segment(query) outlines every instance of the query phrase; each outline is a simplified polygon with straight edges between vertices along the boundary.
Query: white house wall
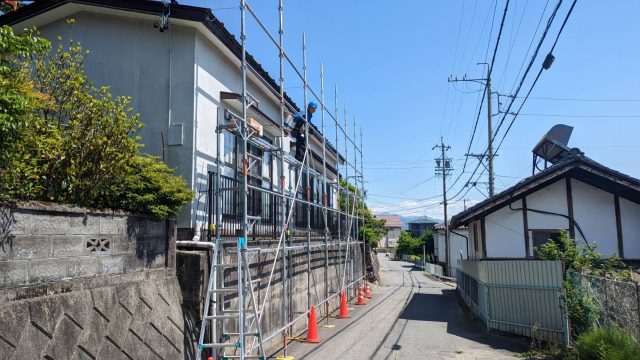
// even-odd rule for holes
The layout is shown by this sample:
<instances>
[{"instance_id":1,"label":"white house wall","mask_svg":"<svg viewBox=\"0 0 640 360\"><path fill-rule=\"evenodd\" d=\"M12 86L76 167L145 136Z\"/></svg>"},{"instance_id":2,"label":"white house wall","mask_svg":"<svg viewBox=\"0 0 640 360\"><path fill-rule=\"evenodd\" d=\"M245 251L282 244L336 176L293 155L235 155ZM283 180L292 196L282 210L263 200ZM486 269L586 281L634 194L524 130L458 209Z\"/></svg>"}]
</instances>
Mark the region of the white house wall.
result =
<instances>
[{"instance_id":1,"label":"white house wall","mask_svg":"<svg viewBox=\"0 0 640 360\"><path fill-rule=\"evenodd\" d=\"M506 206L485 217L485 228L487 241L486 245L487 257L492 258L517 258L526 256L524 244L523 219L521 211L515 211ZM517 201L512 203L512 207L517 208L522 208L522 201Z\"/></svg>"},{"instance_id":2,"label":"white house wall","mask_svg":"<svg viewBox=\"0 0 640 360\"><path fill-rule=\"evenodd\" d=\"M469 241L469 256L472 259L482 258L481 248L480 237L480 225L479 221L471 221L468 227ZM475 235L477 231L478 238L477 240ZM478 243L478 247L476 249L476 242ZM477 230L475 229L477 225Z\"/></svg>"},{"instance_id":3,"label":"white house wall","mask_svg":"<svg viewBox=\"0 0 640 360\"><path fill-rule=\"evenodd\" d=\"M193 97L194 29L173 25L170 31L161 33L153 27L153 20L127 18L105 14L97 14L89 12L79 12L68 16L75 19L75 25L71 26L67 25L66 18L39 27L43 36L51 41L54 47L58 45L57 36L62 35L66 44L69 34L73 40L81 43L83 48L90 51L84 62L87 76L97 86L110 86L110 92L115 96L131 96L133 110L140 114L140 121L146 125L139 132L144 144L142 151L159 157L163 155L163 137L165 146L165 162L189 183L192 183L192 144L186 141L182 145L168 146L169 124L183 124L183 139L190 139L192 134L190 125L193 121ZM189 223L189 211L186 209L178 215L178 226L182 227ZM171 119L169 119L169 109L171 109Z\"/></svg>"},{"instance_id":4,"label":"white house wall","mask_svg":"<svg viewBox=\"0 0 640 360\"><path fill-rule=\"evenodd\" d=\"M568 216L566 189L566 181L562 179L529 195L526 197L527 209L539 210L567 215ZM544 229L548 230L559 229L569 229L569 223L568 219L561 216L555 215L543 214L531 211L527 211L527 220L529 229Z\"/></svg>"},{"instance_id":5,"label":"white house wall","mask_svg":"<svg viewBox=\"0 0 640 360\"><path fill-rule=\"evenodd\" d=\"M383 241L384 242L382 247L393 248L395 247L400 237L401 228L388 228L388 232Z\"/></svg>"},{"instance_id":6,"label":"white house wall","mask_svg":"<svg viewBox=\"0 0 640 360\"><path fill-rule=\"evenodd\" d=\"M574 219L583 231L589 243L597 242L597 251L606 256L618 253L617 248L617 232L615 214L614 196L610 193L601 190L585 183L572 179L571 181ZM579 244L584 240L577 228L575 234Z\"/></svg>"},{"instance_id":7,"label":"white house wall","mask_svg":"<svg viewBox=\"0 0 640 360\"><path fill-rule=\"evenodd\" d=\"M468 230L464 229L456 229L455 232L450 232L450 258L452 263L452 267L455 268L458 259L462 256L463 261L464 260L468 259L468 249L467 245L468 239Z\"/></svg>"},{"instance_id":8,"label":"white house wall","mask_svg":"<svg viewBox=\"0 0 640 360\"><path fill-rule=\"evenodd\" d=\"M446 251L445 236L443 232L439 231L435 233L435 246L434 244L435 249L434 250L439 262L445 262L446 260Z\"/></svg>"},{"instance_id":9,"label":"white house wall","mask_svg":"<svg viewBox=\"0 0 640 360\"><path fill-rule=\"evenodd\" d=\"M209 38L198 34L195 38L195 71L196 75L195 84L196 111L195 132L195 170L198 181L198 188L206 189L207 183L206 173L215 169L216 148L217 144L215 131L218 116L222 116L220 99L220 92L242 93L242 79L239 65L232 62ZM247 85L248 92L259 101L259 109L276 121L280 118L279 104L274 104L264 92L249 81ZM201 198L194 206L192 215L195 220L193 226L201 226L205 220L206 198ZM274 141L273 134L274 130L271 126L265 125L265 136ZM233 176L231 169L225 168L223 175ZM288 170L285 174L285 187L288 186ZM227 132L223 132L222 136L234 136ZM224 150L220 148L221 156ZM276 181L274 185L280 185Z\"/></svg>"},{"instance_id":10,"label":"white house wall","mask_svg":"<svg viewBox=\"0 0 640 360\"><path fill-rule=\"evenodd\" d=\"M640 205L620 197L621 228L622 228L623 245L624 257L628 259L640 259Z\"/></svg>"}]
</instances>

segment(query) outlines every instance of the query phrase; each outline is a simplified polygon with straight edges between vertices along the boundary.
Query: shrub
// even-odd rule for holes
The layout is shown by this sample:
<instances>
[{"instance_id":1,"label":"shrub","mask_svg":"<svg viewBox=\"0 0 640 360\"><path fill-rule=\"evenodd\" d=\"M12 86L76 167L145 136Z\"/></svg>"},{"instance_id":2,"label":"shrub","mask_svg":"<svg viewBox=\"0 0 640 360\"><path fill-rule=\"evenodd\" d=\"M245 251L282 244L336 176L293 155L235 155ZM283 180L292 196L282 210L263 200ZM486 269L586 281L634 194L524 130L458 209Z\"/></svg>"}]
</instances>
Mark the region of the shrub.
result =
<instances>
[{"instance_id":1,"label":"shrub","mask_svg":"<svg viewBox=\"0 0 640 360\"><path fill-rule=\"evenodd\" d=\"M540 260L562 260L566 270L623 280L630 279L631 273L616 255L606 259L601 254L597 252L595 244L587 244L580 249L577 245L576 240L568 237L566 231L562 231L559 241L550 240L546 243L536 248ZM586 292L582 288L571 276L567 276L567 280L563 282L564 291L563 300L570 323L572 336L576 336L590 329L595 323L600 314L594 299Z\"/></svg>"},{"instance_id":2,"label":"shrub","mask_svg":"<svg viewBox=\"0 0 640 360\"><path fill-rule=\"evenodd\" d=\"M125 177L109 191L110 198L106 198L105 206L113 206L134 213L149 214L156 217L165 217L175 215L183 205L192 199L194 193L189 189L185 180L180 177L175 176L172 169L152 156L135 156L127 165L125 169Z\"/></svg>"},{"instance_id":3,"label":"shrub","mask_svg":"<svg viewBox=\"0 0 640 360\"><path fill-rule=\"evenodd\" d=\"M95 88L84 73L84 58L89 53L70 40L66 50L60 45L52 53L50 44L31 29L16 36L9 26L1 26L0 31L0 199L39 200L72 204L89 207L118 209L161 217L175 215L191 198L193 194L185 182L174 175L172 170L152 157L140 155L141 142L137 132L142 126L138 115L132 111L130 97L112 97L108 87Z\"/></svg>"},{"instance_id":4,"label":"shrub","mask_svg":"<svg viewBox=\"0 0 640 360\"><path fill-rule=\"evenodd\" d=\"M580 335L574 345L580 360L615 360L640 359L640 345L628 334L616 327L605 327L586 332Z\"/></svg>"}]
</instances>

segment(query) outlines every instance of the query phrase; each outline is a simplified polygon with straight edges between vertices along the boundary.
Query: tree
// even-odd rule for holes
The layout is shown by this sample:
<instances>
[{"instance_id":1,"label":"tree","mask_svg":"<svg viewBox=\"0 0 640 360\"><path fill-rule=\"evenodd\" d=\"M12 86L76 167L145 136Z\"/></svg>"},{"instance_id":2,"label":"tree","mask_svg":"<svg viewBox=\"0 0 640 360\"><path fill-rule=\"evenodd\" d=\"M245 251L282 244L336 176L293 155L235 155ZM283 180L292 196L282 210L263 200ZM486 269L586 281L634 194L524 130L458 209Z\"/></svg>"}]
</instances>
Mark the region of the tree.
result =
<instances>
[{"instance_id":1,"label":"tree","mask_svg":"<svg viewBox=\"0 0 640 360\"><path fill-rule=\"evenodd\" d=\"M423 234L419 239L421 245L419 250L421 255L422 253L422 247L424 244L425 248L425 252L428 254L433 254L435 249L434 244L434 237L432 232L428 230L423 233Z\"/></svg>"},{"instance_id":2,"label":"tree","mask_svg":"<svg viewBox=\"0 0 640 360\"><path fill-rule=\"evenodd\" d=\"M55 137L55 129L47 125L38 114L46 104L47 99L46 95L36 90L36 86L31 77L38 60L46 55L50 49L48 41L37 37L36 31L32 29L24 31L20 36L16 36L10 27L3 25L0 29L0 200L18 197L33 197L40 192L39 182L43 164L39 159L46 156L50 143L46 139Z\"/></svg>"},{"instance_id":3,"label":"tree","mask_svg":"<svg viewBox=\"0 0 640 360\"><path fill-rule=\"evenodd\" d=\"M361 229L360 227L358 236L362 239L363 235L368 245L372 247L377 247L379 241L388 231L384 226L386 220L379 220L374 217L371 211L363 200L362 191L358 189L353 185L349 183L344 179L340 179L340 184L342 189L348 189L350 195L348 200L343 192L340 193L339 198L339 205L341 210L348 213L354 212L357 216L364 218L364 225ZM354 204L354 194L356 199Z\"/></svg>"},{"instance_id":4,"label":"tree","mask_svg":"<svg viewBox=\"0 0 640 360\"><path fill-rule=\"evenodd\" d=\"M142 146L137 131L143 126L130 106L131 99L127 97L112 97L108 87L95 88L84 72L84 57L89 53L70 40L66 50L61 45L52 53L50 43L38 37L35 30L28 30L16 36L7 25L0 28L0 195L0 199L43 200L93 207L118 209L161 217L175 215L194 195L184 180L173 175L173 171L155 158L144 156L139 152Z\"/></svg>"},{"instance_id":5,"label":"tree","mask_svg":"<svg viewBox=\"0 0 640 360\"><path fill-rule=\"evenodd\" d=\"M422 254L422 243L420 239L413 238L408 231L401 231L400 238L397 243L396 253L400 254L413 255Z\"/></svg>"}]
</instances>

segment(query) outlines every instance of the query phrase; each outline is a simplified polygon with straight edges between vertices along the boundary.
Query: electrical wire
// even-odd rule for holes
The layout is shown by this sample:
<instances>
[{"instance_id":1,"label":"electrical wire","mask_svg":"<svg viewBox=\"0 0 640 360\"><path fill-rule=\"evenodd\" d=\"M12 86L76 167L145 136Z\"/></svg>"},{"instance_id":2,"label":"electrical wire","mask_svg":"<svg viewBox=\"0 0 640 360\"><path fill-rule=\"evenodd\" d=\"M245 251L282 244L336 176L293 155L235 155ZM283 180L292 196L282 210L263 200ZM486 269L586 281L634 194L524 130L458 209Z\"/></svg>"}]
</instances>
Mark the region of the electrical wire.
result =
<instances>
[{"instance_id":1,"label":"electrical wire","mask_svg":"<svg viewBox=\"0 0 640 360\"><path fill-rule=\"evenodd\" d=\"M505 138L515 121L522 108L526 102L528 98L545 68L541 67L536 78L532 84L527 94L523 100L520 106L512 119L501 140L496 150L496 154L500 148ZM555 48L567 22L571 15L578 0L574 0L569 10L566 15L562 25L559 30L555 40L549 52L550 55Z\"/></svg>"},{"instance_id":2,"label":"electrical wire","mask_svg":"<svg viewBox=\"0 0 640 360\"><path fill-rule=\"evenodd\" d=\"M510 1L507 0L505 4L501 21L493 53L491 62L489 66L487 74L486 79L490 79L497 55L497 53L502 35ZM473 141L474 140L483 104L486 97L486 84L485 86L485 90L483 93L478 110L476 118L472 132L471 138L468 145L467 152L468 154L470 152ZM465 160L462 171L449 187L448 191L450 191L460 179L466 168L467 160ZM495 10L497 7L497 1L494 10L494 19L495 17ZM487 46L487 54L489 48ZM493 22L492 27L493 29Z\"/></svg>"},{"instance_id":3,"label":"electrical wire","mask_svg":"<svg viewBox=\"0 0 640 360\"><path fill-rule=\"evenodd\" d=\"M587 102L640 102L640 99L595 99L573 98L565 98L543 97L531 97L530 95L529 99L540 100L566 101ZM520 99L525 97L514 97Z\"/></svg>"},{"instance_id":4,"label":"electrical wire","mask_svg":"<svg viewBox=\"0 0 640 360\"><path fill-rule=\"evenodd\" d=\"M547 22L545 29L542 34L537 46L523 75L519 84L515 92L514 96L518 95L538 55L544 41L552 25L558 11L561 5L563 0L558 0L558 1L554 9ZM516 100L512 99L509 104L494 133L492 139L492 143L495 139L495 138L503 124L509 112L515 101ZM538 80L534 80L534 84ZM540 72L537 78L539 78Z\"/></svg>"},{"instance_id":5,"label":"electrical wire","mask_svg":"<svg viewBox=\"0 0 640 360\"><path fill-rule=\"evenodd\" d=\"M527 113L518 113L518 116L529 116L550 117L554 117L577 118L640 118L640 115L581 115L559 114L549 114Z\"/></svg>"}]
</instances>

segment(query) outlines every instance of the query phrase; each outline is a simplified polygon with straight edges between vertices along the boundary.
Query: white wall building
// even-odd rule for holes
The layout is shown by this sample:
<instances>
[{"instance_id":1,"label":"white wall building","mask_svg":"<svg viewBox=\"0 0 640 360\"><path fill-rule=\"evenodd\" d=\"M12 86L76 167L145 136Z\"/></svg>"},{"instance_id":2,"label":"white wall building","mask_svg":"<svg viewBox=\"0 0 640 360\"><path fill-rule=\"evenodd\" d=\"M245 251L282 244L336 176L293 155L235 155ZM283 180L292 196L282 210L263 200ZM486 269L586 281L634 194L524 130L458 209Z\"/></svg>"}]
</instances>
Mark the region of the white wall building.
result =
<instances>
[{"instance_id":1,"label":"white wall building","mask_svg":"<svg viewBox=\"0 0 640 360\"><path fill-rule=\"evenodd\" d=\"M377 247L382 248L391 249L395 248L399 239L403 224L399 216L395 215L376 215L376 220L385 220L385 225L383 226L387 229L387 233L380 241Z\"/></svg>"},{"instance_id":2,"label":"white wall building","mask_svg":"<svg viewBox=\"0 0 640 360\"><path fill-rule=\"evenodd\" d=\"M596 243L598 252L606 256L614 254L624 259L640 260L640 180L610 169L580 154L575 154L566 160L548 168L504 191L454 216L451 222L453 227L468 225L469 233L469 259L535 258L535 248L560 234L563 229L581 245L587 243Z\"/></svg>"},{"instance_id":3,"label":"white wall building","mask_svg":"<svg viewBox=\"0 0 640 360\"><path fill-rule=\"evenodd\" d=\"M182 210L178 217L179 238L189 238L206 225L207 193L209 174L215 170L216 153L220 152L224 166L222 175L235 179L238 169L239 150L235 135L225 131L219 144L216 138L216 124L228 110L240 115L242 105L241 46L209 9L177 4L165 5L158 1L132 0L63 0L57 2L45 1L35 2L2 17L2 24L11 25L17 33L25 28L35 26L57 47L58 35L64 37L65 45L69 37L91 52L85 59L86 74L98 86L108 85L112 94L132 97L132 104L145 126L140 132L144 146L143 151L160 157L190 184L197 194L193 202ZM276 146L280 143L280 113L279 84L269 76L251 55L247 54L248 62L248 92L258 102L248 110L248 116L257 120L264 128L263 140ZM254 185L276 191L280 190L279 165L275 154L254 147L249 151L260 160L253 173ZM322 137L318 131L312 131L309 144L313 157L312 166L320 169L322 165ZM329 145L326 158L329 178L335 181L337 174L338 153ZM153 26L160 16L169 12L169 28L162 32ZM312 179L313 201L321 201L318 179ZM284 187L288 190L295 170L286 169ZM296 112L297 106L285 95L289 110ZM329 194L329 203L337 207L337 195ZM287 135L283 148L288 152L291 138ZM74 26L67 23L69 18L75 19Z\"/></svg>"},{"instance_id":4,"label":"white wall building","mask_svg":"<svg viewBox=\"0 0 640 360\"><path fill-rule=\"evenodd\" d=\"M468 240L468 229L465 227L459 227L454 229L449 232L449 241L450 245L449 250L451 265L446 264L447 259L446 257L447 247L446 249L445 229L444 224L436 224L434 231L434 253L439 263L443 263L447 269L447 274L452 277L456 278L457 260L464 260L468 259L468 251L469 247Z\"/></svg>"}]
</instances>

